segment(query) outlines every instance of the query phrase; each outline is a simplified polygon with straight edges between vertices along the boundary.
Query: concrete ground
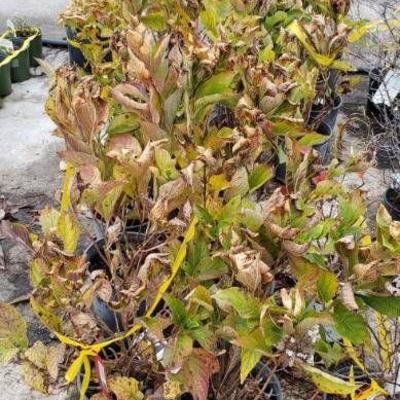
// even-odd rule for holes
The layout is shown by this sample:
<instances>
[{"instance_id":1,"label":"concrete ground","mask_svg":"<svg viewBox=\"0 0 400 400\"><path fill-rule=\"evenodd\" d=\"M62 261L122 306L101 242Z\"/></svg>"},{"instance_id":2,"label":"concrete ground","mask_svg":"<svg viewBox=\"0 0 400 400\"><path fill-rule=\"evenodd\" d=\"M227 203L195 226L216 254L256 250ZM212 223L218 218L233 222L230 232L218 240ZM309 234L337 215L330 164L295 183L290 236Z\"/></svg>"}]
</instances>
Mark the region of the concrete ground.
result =
<instances>
[{"instance_id":1,"label":"concrete ground","mask_svg":"<svg viewBox=\"0 0 400 400\"><path fill-rule=\"evenodd\" d=\"M28 22L34 25L41 27L45 38L50 39L62 39L64 36L64 31L63 27L59 26L56 21L57 17L61 12L68 2L68 0L0 0L0 31L3 31L6 27L6 20L15 17L23 17Z\"/></svg>"},{"instance_id":2,"label":"concrete ground","mask_svg":"<svg viewBox=\"0 0 400 400\"><path fill-rule=\"evenodd\" d=\"M48 90L48 78L43 75L18 84L13 84L13 93L4 99L0 112L1 127L0 132L0 195L3 196L19 209L15 216L18 220L35 228L37 223L38 211L47 205L53 203L56 191L60 186L61 175L57 153L62 147L62 141L51 134L55 126L45 114L44 105ZM0 248L4 255L5 263L4 268L0 268L0 302L9 302L27 295L30 291L28 273L29 256L25 250L10 240L0 240ZM65 390L49 397L32 391L22 380L19 364L14 363L0 368L0 400L65 400L71 397ZM32 313L27 303L22 301L17 305L27 321L29 339L31 344L38 340L48 343L53 339ZM45 49L46 61L55 66L62 64L67 60L67 52Z\"/></svg>"},{"instance_id":3,"label":"concrete ground","mask_svg":"<svg viewBox=\"0 0 400 400\"><path fill-rule=\"evenodd\" d=\"M3 195L20 209L15 217L35 228L39 209L54 201L55 194L60 186L60 175L57 153L62 147L62 142L51 135L54 125L45 114L43 106L48 91L48 82L45 76L33 78L26 82L13 85L13 94L6 98L0 111L0 195ZM62 38L63 30L54 23L55 19L67 0L0 0L0 30L4 28L6 19L13 15L28 16L31 22L42 26L45 36L52 38ZM29 293L29 282L27 270L28 256L21 248L7 240L0 240L0 245L5 257L5 268L0 270L0 301L7 302ZM65 391L51 397L45 396L31 391L21 378L20 368L16 363L0 369L0 400L63 400L71 397ZM381 200L383 192L388 185L387 172L376 168L371 168L365 178L364 189L368 191L369 201L371 210L375 209ZM26 303L22 303L17 306L27 319L30 343L38 340L48 342L52 340L49 334L34 317ZM346 98L345 110L348 117L352 118L357 115L362 117L365 100L365 87ZM362 135L345 134L343 147L347 150L352 147L357 151L363 147ZM365 17L376 17L376 13L371 15L370 0L361 0L353 12ZM66 61L66 53L52 50L46 52L47 61L56 65ZM358 186L363 183L360 177L355 174L347 179L350 186ZM299 395L288 395L286 400L301 400Z\"/></svg>"}]
</instances>

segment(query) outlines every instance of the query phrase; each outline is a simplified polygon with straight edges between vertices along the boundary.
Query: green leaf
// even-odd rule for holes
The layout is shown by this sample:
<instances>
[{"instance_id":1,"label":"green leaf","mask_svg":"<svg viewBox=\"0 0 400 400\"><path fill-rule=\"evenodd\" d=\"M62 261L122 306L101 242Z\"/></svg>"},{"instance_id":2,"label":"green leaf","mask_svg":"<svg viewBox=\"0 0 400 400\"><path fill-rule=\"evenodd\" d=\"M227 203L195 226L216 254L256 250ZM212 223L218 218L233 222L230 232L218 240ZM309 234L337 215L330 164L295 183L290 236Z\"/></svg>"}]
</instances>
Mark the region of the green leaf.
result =
<instances>
[{"instance_id":1,"label":"green leaf","mask_svg":"<svg viewBox=\"0 0 400 400\"><path fill-rule=\"evenodd\" d=\"M318 294L321 301L325 303L329 302L333 299L336 294L339 284L336 275L330 271L322 270L319 276L317 283Z\"/></svg>"},{"instance_id":2,"label":"green leaf","mask_svg":"<svg viewBox=\"0 0 400 400\"><path fill-rule=\"evenodd\" d=\"M368 337L368 333L366 325L364 320L362 316L354 313L348 310L345 306L338 302L335 304L335 308L333 316L335 324L335 328L338 333L342 336L350 340L355 345L363 343Z\"/></svg>"},{"instance_id":3,"label":"green leaf","mask_svg":"<svg viewBox=\"0 0 400 400\"><path fill-rule=\"evenodd\" d=\"M265 27L268 31L272 30L277 24L280 24L285 21L287 17L287 13L283 11L277 11L276 13L266 18L264 23Z\"/></svg>"},{"instance_id":4,"label":"green leaf","mask_svg":"<svg viewBox=\"0 0 400 400\"><path fill-rule=\"evenodd\" d=\"M267 63L268 62L275 60L276 55L274 50L273 48L273 44L270 44L267 46L259 52L259 62Z\"/></svg>"},{"instance_id":5,"label":"green leaf","mask_svg":"<svg viewBox=\"0 0 400 400\"><path fill-rule=\"evenodd\" d=\"M278 344L281 340L283 336L283 332L282 328L277 325L271 318L267 316L267 317L263 319L262 323L262 327L264 338L266 345L270 348Z\"/></svg>"},{"instance_id":6,"label":"green leaf","mask_svg":"<svg viewBox=\"0 0 400 400\"><path fill-rule=\"evenodd\" d=\"M114 135L127 133L132 132L139 128L138 118L136 114L130 113L126 113L115 116L112 120L109 126L107 131L110 136Z\"/></svg>"},{"instance_id":7,"label":"green leaf","mask_svg":"<svg viewBox=\"0 0 400 400\"><path fill-rule=\"evenodd\" d=\"M156 164L161 174L165 179L169 180L173 180L178 179L179 175L175 167L175 162L172 158L167 150L160 148L155 148L155 158Z\"/></svg>"},{"instance_id":8,"label":"green leaf","mask_svg":"<svg viewBox=\"0 0 400 400\"><path fill-rule=\"evenodd\" d=\"M167 24L167 19L163 12L154 12L147 15L142 16L141 19L144 25L145 25L153 30L158 31L162 31L166 29L168 25Z\"/></svg>"},{"instance_id":9,"label":"green leaf","mask_svg":"<svg viewBox=\"0 0 400 400\"><path fill-rule=\"evenodd\" d=\"M233 176L231 180L229 189L226 192L226 198L229 199L239 196L241 197L248 193L249 189L249 180L247 171L245 167L240 167L242 168L237 169Z\"/></svg>"},{"instance_id":10,"label":"green leaf","mask_svg":"<svg viewBox=\"0 0 400 400\"><path fill-rule=\"evenodd\" d=\"M389 317L396 318L400 317L400 297L388 296L377 296L369 295L371 296L360 295L356 296L359 297L369 306L380 313Z\"/></svg>"},{"instance_id":11,"label":"green leaf","mask_svg":"<svg viewBox=\"0 0 400 400\"><path fill-rule=\"evenodd\" d=\"M41 284L45 278L44 271L44 262L40 259L33 259L30 264L30 281L33 287L36 288L41 285Z\"/></svg>"},{"instance_id":12,"label":"green leaf","mask_svg":"<svg viewBox=\"0 0 400 400\"><path fill-rule=\"evenodd\" d=\"M315 345L315 350L320 356L324 361L327 367L329 368L334 365L337 365L340 361L346 357L346 353L339 344L335 343L331 344L326 342L323 340L319 340Z\"/></svg>"},{"instance_id":13,"label":"green leaf","mask_svg":"<svg viewBox=\"0 0 400 400\"><path fill-rule=\"evenodd\" d=\"M239 315L241 317L245 319L258 319L260 314L260 309L261 305L255 298L248 294L246 294L237 287L233 287L226 289L222 290L218 290L214 297L220 307L225 310L228 306L228 308L232 307Z\"/></svg>"},{"instance_id":14,"label":"green leaf","mask_svg":"<svg viewBox=\"0 0 400 400\"><path fill-rule=\"evenodd\" d=\"M240 218L240 222L253 232L258 232L263 225L264 223L264 219L261 213L252 209L248 209L246 208L241 210Z\"/></svg>"},{"instance_id":15,"label":"green leaf","mask_svg":"<svg viewBox=\"0 0 400 400\"><path fill-rule=\"evenodd\" d=\"M299 140L299 143L302 145L309 146L313 146L319 144L325 143L329 138L328 136L320 134L314 132L312 133L308 133Z\"/></svg>"},{"instance_id":16,"label":"green leaf","mask_svg":"<svg viewBox=\"0 0 400 400\"><path fill-rule=\"evenodd\" d=\"M273 177L273 172L272 167L266 164L258 164L253 170L250 175L248 180L249 184L250 192L252 192L256 190L262 186Z\"/></svg>"},{"instance_id":17,"label":"green leaf","mask_svg":"<svg viewBox=\"0 0 400 400\"><path fill-rule=\"evenodd\" d=\"M250 373L255 367L260 360L262 355L260 352L246 349L242 349L241 354L241 359L240 376L241 384L243 384L247 377Z\"/></svg>"},{"instance_id":18,"label":"green leaf","mask_svg":"<svg viewBox=\"0 0 400 400\"><path fill-rule=\"evenodd\" d=\"M210 225L213 226L214 224L214 220L213 218L206 209L200 206L195 205L194 208L194 214L202 224L206 225Z\"/></svg>"},{"instance_id":19,"label":"green leaf","mask_svg":"<svg viewBox=\"0 0 400 400\"><path fill-rule=\"evenodd\" d=\"M115 208L122 194L123 190L123 186L121 185L116 187L115 187L110 190L101 201L101 209L102 215L106 221L110 220L114 214Z\"/></svg>"},{"instance_id":20,"label":"green leaf","mask_svg":"<svg viewBox=\"0 0 400 400\"><path fill-rule=\"evenodd\" d=\"M229 226L235 222L239 217L239 212L241 204L241 200L240 196L235 196L237 197L232 198L223 208L221 211L221 215L219 220L219 224L220 228L224 228Z\"/></svg>"},{"instance_id":21,"label":"green leaf","mask_svg":"<svg viewBox=\"0 0 400 400\"><path fill-rule=\"evenodd\" d=\"M196 98L198 99L214 95L218 95L227 93L230 89L236 75L236 72L224 72L215 75L203 83L199 86L196 92Z\"/></svg>"},{"instance_id":22,"label":"green leaf","mask_svg":"<svg viewBox=\"0 0 400 400\"><path fill-rule=\"evenodd\" d=\"M196 271L197 275L197 279L200 281L204 281L216 279L221 277L229 271L229 267L222 259L218 258L211 258L202 261L198 266Z\"/></svg>"},{"instance_id":23,"label":"green leaf","mask_svg":"<svg viewBox=\"0 0 400 400\"><path fill-rule=\"evenodd\" d=\"M174 325L175 324L179 326L184 327L185 327L188 320L188 316L184 303L176 298L170 295L165 295L164 297L166 303L172 312Z\"/></svg>"}]
</instances>

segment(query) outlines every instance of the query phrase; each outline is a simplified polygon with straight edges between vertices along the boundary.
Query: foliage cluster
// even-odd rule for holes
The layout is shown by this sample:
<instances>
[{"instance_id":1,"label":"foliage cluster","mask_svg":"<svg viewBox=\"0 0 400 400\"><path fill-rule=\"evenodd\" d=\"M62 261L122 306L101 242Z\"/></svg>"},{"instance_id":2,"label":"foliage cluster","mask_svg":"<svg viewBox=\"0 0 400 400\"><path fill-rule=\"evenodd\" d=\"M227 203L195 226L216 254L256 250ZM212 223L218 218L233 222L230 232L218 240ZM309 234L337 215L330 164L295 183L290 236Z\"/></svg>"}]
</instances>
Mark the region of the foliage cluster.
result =
<instances>
[{"instance_id":1,"label":"foliage cluster","mask_svg":"<svg viewBox=\"0 0 400 400\"><path fill-rule=\"evenodd\" d=\"M74 0L62 19L79 30L88 54L102 54L104 37L113 54L111 62L92 56L93 75L67 66L57 70L47 103L47 112L57 125L56 134L66 141L61 157L67 164L59 209L43 209L40 218L42 233L39 237L3 220L2 230L31 250L32 308L64 344L51 348L51 362L40 343L26 351L26 340L0 335L7 360L23 349L27 377L35 376L34 385L44 392L57 382L58 366L67 351L68 367L67 380L81 382L81 398L97 382L92 399L108 399L113 392L117 399L174 399L188 391L196 400L253 398L248 377L262 359L276 369L294 368L315 384L318 391L364 399L367 395L385 392L374 379L363 389L352 380L340 380L326 372L346 358L365 371L361 355L375 350L368 323L371 312L384 319L400 316L400 301L388 291L391 278L399 273L400 229L383 207L378 210L375 234L367 227L364 192L348 189L342 182L347 173L363 174L368 167L361 153L340 164L335 160L324 167L314 146L327 139L308 128L308 116L318 92L317 81L327 81L329 70L350 68L340 58L348 43L359 37L364 25L346 18L349 1L173 0L151 1ZM78 245L87 228L80 218L88 215L103 227L103 239L94 243L95 258L79 252ZM286 163L286 185L278 185L272 180L278 163ZM90 370L106 370L106 378L91 379ZM383 355L389 371L393 363L386 350ZM327 84L321 94L331 95ZM10 319L14 312L4 308Z\"/></svg>"}]
</instances>

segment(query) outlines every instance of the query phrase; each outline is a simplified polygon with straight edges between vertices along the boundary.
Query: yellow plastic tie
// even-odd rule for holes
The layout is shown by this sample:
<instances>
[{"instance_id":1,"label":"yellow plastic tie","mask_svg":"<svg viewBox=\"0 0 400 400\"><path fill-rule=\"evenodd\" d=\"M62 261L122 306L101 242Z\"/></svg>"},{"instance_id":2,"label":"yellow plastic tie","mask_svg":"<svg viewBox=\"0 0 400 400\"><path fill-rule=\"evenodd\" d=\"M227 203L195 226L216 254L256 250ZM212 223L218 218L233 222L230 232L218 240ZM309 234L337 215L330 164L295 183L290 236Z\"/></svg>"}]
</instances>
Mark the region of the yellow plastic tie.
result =
<instances>
[{"instance_id":1,"label":"yellow plastic tie","mask_svg":"<svg viewBox=\"0 0 400 400\"><path fill-rule=\"evenodd\" d=\"M84 400L86 392L88 388L91 377L91 367L89 357L96 357L101 350L114 343L125 339L134 334L142 328L141 324L137 323L129 329L126 333L121 336L116 337L107 341L90 345L83 344L54 331L55 334L59 341L69 346L80 349L79 356L74 361L68 369L65 375L65 379L70 383L74 382L80 372L83 364L84 370L84 374L80 391L80 400ZM163 282L159 288L151 306L147 312L145 317L151 317L156 308L176 276L186 256L187 250L187 245L193 240L198 220L194 217L187 230L171 268L171 274L167 280Z\"/></svg>"},{"instance_id":2,"label":"yellow plastic tie","mask_svg":"<svg viewBox=\"0 0 400 400\"><path fill-rule=\"evenodd\" d=\"M19 49L15 51L0 62L0 68L10 62L29 47L31 42L39 35L40 31L39 29L36 29L34 34L25 39L23 44L20 49ZM14 31L10 29L3 33L0 37L0 39L8 39L9 37L14 35Z\"/></svg>"}]
</instances>

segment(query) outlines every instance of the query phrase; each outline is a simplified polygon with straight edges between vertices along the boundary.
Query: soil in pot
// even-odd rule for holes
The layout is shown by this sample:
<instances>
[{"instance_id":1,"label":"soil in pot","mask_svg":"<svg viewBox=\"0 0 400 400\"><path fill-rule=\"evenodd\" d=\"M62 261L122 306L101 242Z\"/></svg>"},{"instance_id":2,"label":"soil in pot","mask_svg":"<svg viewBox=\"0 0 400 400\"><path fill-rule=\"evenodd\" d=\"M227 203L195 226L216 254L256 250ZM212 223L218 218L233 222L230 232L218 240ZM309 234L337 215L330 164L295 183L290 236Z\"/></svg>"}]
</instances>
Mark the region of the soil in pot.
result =
<instances>
[{"instance_id":1,"label":"soil in pot","mask_svg":"<svg viewBox=\"0 0 400 400\"><path fill-rule=\"evenodd\" d=\"M12 91L11 72L11 62L9 61L4 61L8 56L8 55L0 53L0 97L4 97L9 95Z\"/></svg>"},{"instance_id":2,"label":"soil in pot","mask_svg":"<svg viewBox=\"0 0 400 400\"><path fill-rule=\"evenodd\" d=\"M25 42L26 38L16 37L12 37L8 39L13 43L14 47L14 55L11 60L11 79L13 83L23 82L30 78L30 74L29 67L30 69L29 52L29 46L23 49Z\"/></svg>"},{"instance_id":3,"label":"soil in pot","mask_svg":"<svg viewBox=\"0 0 400 400\"><path fill-rule=\"evenodd\" d=\"M400 193L391 188L389 188L386 192L384 196L384 204L387 210L391 216L395 221L400 221Z\"/></svg>"}]
</instances>

